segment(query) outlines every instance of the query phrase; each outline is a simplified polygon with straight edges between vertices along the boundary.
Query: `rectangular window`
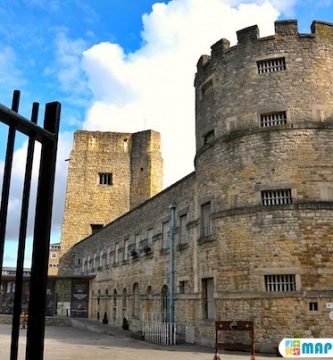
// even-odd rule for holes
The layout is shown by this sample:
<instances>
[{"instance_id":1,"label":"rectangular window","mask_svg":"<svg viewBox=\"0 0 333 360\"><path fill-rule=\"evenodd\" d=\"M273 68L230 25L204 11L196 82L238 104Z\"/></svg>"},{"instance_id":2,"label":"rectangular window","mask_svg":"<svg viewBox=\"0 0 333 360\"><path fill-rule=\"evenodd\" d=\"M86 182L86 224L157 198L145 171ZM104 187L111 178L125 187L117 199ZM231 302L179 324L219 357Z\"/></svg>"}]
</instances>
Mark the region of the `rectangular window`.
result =
<instances>
[{"instance_id":1,"label":"rectangular window","mask_svg":"<svg viewBox=\"0 0 333 360\"><path fill-rule=\"evenodd\" d=\"M187 285L187 281L183 280L181 281L179 281L179 293L181 294L185 294Z\"/></svg>"},{"instance_id":2,"label":"rectangular window","mask_svg":"<svg viewBox=\"0 0 333 360\"><path fill-rule=\"evenodd\" d=\"M188 239L188 235L186 225L187 227L187 214L183 214L185 215L180 216L179 221L179 244L183 244L187 243Z\"/></svg>"},{"instance_id":3,"label":"rectangular window","mask_svg":"<svg viewBox=\"0 0 333 360\"><path fill-rule=\"evenodd\" d=\"M318 302L309 302L309 311L318 311Z\"/></svg>"},{"instance_id":4,"label":"rectangular window","mask_svg":"<svg viewBox=\"0 0 333 360\"><path fill-rule=\"evenodd\" d=\"M115 246L115 264L118 264L119 260L119 243L116 243Z\"/></svg>"},{"instance_id":5,"label":"rectangular window","mask_svg":"<svg viewBox=\"0 0 333 360\"><path fill-rule=\"evenodd\" d=\"M285 292L296 291L296 278L295 274L286 274L282 275L265 275L265 288L267 292Z\"/></svg>"},{"instance_id":6,"label":"rectangular window","mask_svg":"<svg viewBox=\"0 0 333 360\"><path fill-rule=\"evenodd\" d=\"M265 206L275 206L292 204L292 202L291 189L279 189L275 190L266 190L261 192L262 200L262 205Z\"/></svg>"},{"instance_id":7,"label":"rectangular window","mask_svg":"<svg viewBox=\"0 0 333 360\"><path fill-rule=\"evenodd\" d=\"M99 184L102 185L112 185L112 173L99 173Z\"/></svg>"},{"instance_id":8,"label":"rectangular window","mask_svg":"<svg viewBox=\"0 0 333 360\"><path fill-rule=\"evenodd\" d=\"M124 242L124 250L123 257L124 261L128 260L128 253L129 239L125 239Z\"/></svg>"},{"instance_id":9,"label":"rectangular window","mask_svg":"<svg viewBox=\"0 0 333 360\"><path fill-rule=\"evenodd\" d=\"M169 221L162 223L162 249L167 249L168 247L169 228Z\"/></svg>"},{"instance_id":10,"label":"rectangular window","mask_svg":"<svg viewBox=\"0 0 333 360\"><path fill-rule=\"evenodd\" d=\"M201 205L201 236L203 237L210 236L212 233L211 211L211 202L204 203L206 204Z\"/></svg>"},{"instance_id":11,"label":"rectangular window","mask_svg":"<svg viewBox=\"0 0 333 360\"><path fill-rule=\"evenodd\" d=\"M152 248L153 242L153 229L148 229L147 236L147 243L148 247Z\"/></svg>"},{"instance_id":12,"label":"rectangular window","mask_svg":"<svg viewBox=\"0 0 333 360\"><path fill-rule=\"evenodd\" d=\"M140 234L136 234L135 237L135 249L137 252L138 254L140 247Z\"/></svg>"},{"instance_id":13,"label":"rectangular window","mask_svg":"<svg viewBox=\"0 0 333 360\"><path fill-rule=\"evenodd\" d=\"M109 246L107 249L107 254L106 265L109 266L110 264L110 256L111 250Z\"/></svg>"},{"instance_id":14,"label":"rectangular window","mask_svg":"<svg viewBox=\"0 0 333 360\"><path fill-rule=\"evenodd\" d=\"M213 278L204 278L206 279L202 279L202 297L203 313L203 317L204 319L213 320L215 317L215 313L214 292L214 283Z\"/></svg>"},{"instance_id":15,"label":"rectangular window","mask_svg":"<svg viewBox=\"0 0 333 360\"><path fill-rule=\"evenodd\" d=\"M283 111L279 112L262 114L260 116L260 126L263 127L269 127L284 124L288 123L287 122L287 116L286 111Z\"/></svg>"},{"instance_id":16,"label":"rectangular window","mask_svg":"<svg viewBox=\"0 0 333 360\"><path fill-rule=\"evenodd\" d=\"M103 265L103 250L100 251L99 263L99 267L102 267Z\"/></svg>"},{"instance_id":17,"label":"rectangular window","mask_svg":"<svg viewBox=\"0 0 333 360\"><path fill-rule=\"evenodd\" d=\"M266 59L259 61L257 61L257 64L258 74L262 74L275 72L284 71L286 70L286 64L285 59L286 58L282 57L280 58L270 59Z\"/></svg>"}]
</instances>

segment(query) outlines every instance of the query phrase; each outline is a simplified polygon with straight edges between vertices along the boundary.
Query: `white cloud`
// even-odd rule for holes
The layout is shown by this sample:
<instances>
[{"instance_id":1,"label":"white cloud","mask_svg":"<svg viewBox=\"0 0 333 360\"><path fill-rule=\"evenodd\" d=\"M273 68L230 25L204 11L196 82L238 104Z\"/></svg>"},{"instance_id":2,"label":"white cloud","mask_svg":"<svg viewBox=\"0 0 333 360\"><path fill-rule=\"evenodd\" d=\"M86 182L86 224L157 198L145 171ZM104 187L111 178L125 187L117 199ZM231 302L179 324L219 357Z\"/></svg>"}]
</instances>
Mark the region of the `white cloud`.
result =
<instances>
[{"instance_id":1,"label":"white cloud","mask_svg":"<svg viewBox=\"0 0 333 360\"><path fill-rule=\"evenodd\" d=\"M173 0L167 4L157 3L152 7L152 13L143 15L142 47L135 52L127 54L118 44L106 43L97 44L84 52L83 65L89 79L89 84L95 99L86 114L85 129L121 131L137 131L150 128L160 131L162 135L163 156L165 161L165 185L169 185L188 173L192 171L194 154L194 93L193 82L196 62L202 53L210 53L210 46L224 36L235 43L236 39L235 32L240 29L258 23L262 35L273 33L274 20L278 17L277 5L281 7L275 0L275 8L272 2L254 1L248 2L221 0Z\"/></svg>"},{"instance_id":2,"label":"white cloud","mask_svg":"<svg viewBox=\"0 0 333 360\"><path fill-rule=\"evenodd\" d=\"M17 241L20 217L22 197L22 192L25 169L27 146L27 141L23 145L14 152L9 203L8 206L8 216L6 234L6 239L10 241ZM58 148L56 171L56 176L54 194L53 219L52 226L52 232L59 233L63 217L65 191L66 187L67 169L67 162L64 161L69 157L72 142L72 134L66 132L60 134ZM38 176L40 153L40 146L38 143L35 147L34 164L32 176L31 188L30 205L28 227L27 236L31 237L33 233L33 228L35 204L36 192ZM0 164L0 178L2 182L3 170L3 161Z\"/></svg>"}]
</instances>

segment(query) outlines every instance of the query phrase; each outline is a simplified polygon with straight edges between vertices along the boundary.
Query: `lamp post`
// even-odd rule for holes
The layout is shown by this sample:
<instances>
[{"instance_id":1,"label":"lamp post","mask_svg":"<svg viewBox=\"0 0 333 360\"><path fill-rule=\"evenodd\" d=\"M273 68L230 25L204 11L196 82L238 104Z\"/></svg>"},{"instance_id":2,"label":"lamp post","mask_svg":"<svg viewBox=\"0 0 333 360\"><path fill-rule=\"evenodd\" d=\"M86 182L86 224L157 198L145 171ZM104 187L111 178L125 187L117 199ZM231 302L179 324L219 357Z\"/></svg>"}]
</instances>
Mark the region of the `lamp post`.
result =
<instances>
[{"instance_id":1,"label":"lamp post","mask_svg":"<svg viewBox=\"0 0 333 360\"><path fill-rule=\"evenodd\" d=\"M171 221L169 235L169 245L169 293L168 314L169 314L168 318L168 322L173 324L174 322L174 237L176 230L176 204L174 201L169 207L171 214Z\"/></svg>"}]
</instances>

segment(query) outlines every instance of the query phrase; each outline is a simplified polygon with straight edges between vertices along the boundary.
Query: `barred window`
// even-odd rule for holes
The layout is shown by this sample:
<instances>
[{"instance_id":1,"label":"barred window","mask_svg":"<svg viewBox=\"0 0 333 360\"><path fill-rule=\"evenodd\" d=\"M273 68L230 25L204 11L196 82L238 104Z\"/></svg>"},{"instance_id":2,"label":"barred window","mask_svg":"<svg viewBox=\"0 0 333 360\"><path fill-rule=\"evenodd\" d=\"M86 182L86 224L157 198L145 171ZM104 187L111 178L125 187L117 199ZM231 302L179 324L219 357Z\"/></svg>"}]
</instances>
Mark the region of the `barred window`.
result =
<instances>
[{"instance_id":1,"label":"barred window","mask_svg":"<svg viewBox=\"0 0 333 360\"><path fill-rule=\"evenodd\" d=\"M268 59L257 61L258 74L262 74L276 72L282 71L286 70L286 64L285 59L283 56L282 58Z\"/></svg>"},{"instance_id":2,"label":"barred window","mask_svg":"<svg viewBox=\"0 0 333 360\"><path fill-rule=\"evenodd\" d=\"M272 206L285 205L292 204L292 202L291 189L278 189L276 190L266 190L261 192L262 198L262 205L265 206Z\"/></svg>"},{"instance_id":3,"label":"barred window","mask_svg":"<svg viewBox=\"0 0 333 360\"><path fill-rule=\"evenodd\" d=\"M201 236L206 237L206 236L210 236L212 233L211 213L211 202L208 202L202 205L201 206Z\"/></svg>"},{"instance_id":4,"label":"barred window","mask_svg":"<svg viewBox=\"0 0 333 360\"><path fill-rule=\"evenodd\" d=\"M309 311L318 311L318 302L309 302Z\"/></svg>"},{"instance_id":5,"label":"barred window","mask_svg":"<svg viewBox=\"0 0 333 360\"><path fill-rule=\"evenodd\" d=\"M187 243L188 239L187 228L186 229L187 221L187 214L183 214L185 215L180 216L179 221L179 230L180 228L179 235L179 244L183 244Z\"/></svg>"},{"instance_id":6,"label":"barred window","mask_svg":"<svg viewBox=\"0 0 333 360\"><path fill-rule=\"evenodd\" d=\"M267 292L283 292L296 291L296 278L295 274L290 274L282 275L278 274L280 275L265 275L265 288Z\"/></svg>"},{"instance_id":7,"label":"barred window","mask_svg":"<svg viewBox=\"0 0 333 360\"><path fill-rule=\"evenodd\" d=\"M102 185L112 185L112 173L99 173L99 184Z\"/></svg>"},{"instance_id":8,"label":"barred window","mask_svg":"<svg viewBox=\"0 0 333 360\"><path fill-rule=\"evenodd\" d=\"M263 127L269 127L284 124L288 123L287 122L287 116L286 111L282 111L280 112L268 113L264 114L260 114L260 126Z\"/></svg>"}]
</instances>

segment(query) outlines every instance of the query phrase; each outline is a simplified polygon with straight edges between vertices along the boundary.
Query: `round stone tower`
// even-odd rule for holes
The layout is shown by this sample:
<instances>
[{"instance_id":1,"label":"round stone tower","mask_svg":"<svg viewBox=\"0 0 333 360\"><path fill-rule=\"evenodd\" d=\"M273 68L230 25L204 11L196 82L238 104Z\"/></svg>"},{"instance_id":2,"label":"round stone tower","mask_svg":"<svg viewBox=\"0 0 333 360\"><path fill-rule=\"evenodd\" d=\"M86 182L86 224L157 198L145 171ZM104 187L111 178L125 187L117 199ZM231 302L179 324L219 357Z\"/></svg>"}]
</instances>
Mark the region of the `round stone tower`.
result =
<instances>
[{"instance_id":1,"label":"round stone tower","mask_svg":"<svg viewBox=\"0 0 333 360\"><path fill-rule=\"evenodd\" d=\"M263 345L262 350L268 349L285 337L328 337L332 335L332 326L326 304L333 300L333 73L333 24L315 21L311 27L311 34L298 34L297 21L277 21L274 36L259 38L257 25L237 31L238 44L231 47L228 40L222 39L212 46L211 56L203 55L198 62L195 80L196 98L196 175L198 183L198 209L208 202L211 208L212 240L216 245L217 289L218 299L216 319L225 320L253 320L258 329L257 340ZM269 329L274 329L274 336L269 336Z\"/></svg>"}]
</instances>

